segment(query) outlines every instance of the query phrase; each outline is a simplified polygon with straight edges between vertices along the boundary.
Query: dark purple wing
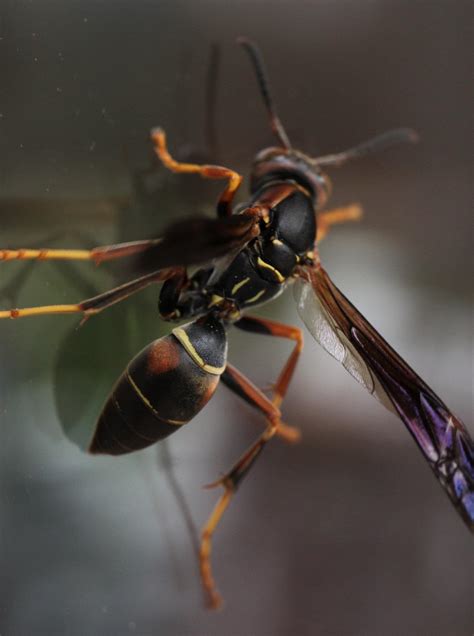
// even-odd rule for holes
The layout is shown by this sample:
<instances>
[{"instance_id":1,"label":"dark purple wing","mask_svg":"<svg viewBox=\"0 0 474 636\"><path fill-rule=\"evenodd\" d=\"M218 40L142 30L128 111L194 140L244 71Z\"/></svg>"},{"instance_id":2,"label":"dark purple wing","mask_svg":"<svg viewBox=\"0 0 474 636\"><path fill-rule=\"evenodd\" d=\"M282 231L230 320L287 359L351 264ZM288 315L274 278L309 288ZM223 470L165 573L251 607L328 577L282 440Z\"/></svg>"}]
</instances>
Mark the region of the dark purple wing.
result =
<instances>
[{"instance_id":1,"label":"dark purple wing","mask_svg":"<svg viewBox=\"0 0 474 636\"><path fill-rule=\"evenodd\" d=\"M467 430L461 421L453 415L442 401L388 344L331 281L325 270L320 267L306 269L307 280L301 279L297 280L295 293L300 315L314 338L354 376L363 385L388 408L397 414L407 427L448 495L470 529L474 531L474 444Z\"/></svg>"},{"instance_id":2,"label":"dark purple wing","mask_svg":"<svg viewBox=\"0 0 474 636\"><path fill-rule=\"evenodd\" d=\"M114 259L119 254L126 256L130 255L125 264L128 274L132 273L138 276L149 272L173 266L184 266L201 264L230 253L238 251L259 234L259 219L255 216L239 214L223 218L191 217L171 224L158 239L111 246L97 253L96 262L101 262Z\"/></svg>"}]
</instances>

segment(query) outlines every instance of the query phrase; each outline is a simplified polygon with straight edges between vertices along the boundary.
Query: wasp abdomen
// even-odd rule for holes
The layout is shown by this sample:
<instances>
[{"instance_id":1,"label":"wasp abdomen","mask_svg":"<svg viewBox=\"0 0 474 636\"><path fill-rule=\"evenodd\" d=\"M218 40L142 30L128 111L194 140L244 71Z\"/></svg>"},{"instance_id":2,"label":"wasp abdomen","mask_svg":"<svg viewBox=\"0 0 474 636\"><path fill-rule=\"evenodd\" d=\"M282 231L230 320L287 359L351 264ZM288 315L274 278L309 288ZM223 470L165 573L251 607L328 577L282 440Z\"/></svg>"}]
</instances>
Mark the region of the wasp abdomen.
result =
<instances>
[{"instance_id":1,"label":"wasp abdomen","mask_svg":"<svg viewBox=\"0 0 474 636\"><path fill-rule=\"evenodd\" d=\"M90 447L90 452L117 455L123 454L144 448L166 437L191 420L205 405L213 395L225 366L227 350L227 338L221 322L209 317L176 329L176 333L157 340L146 347L135 357L119 379L105 405L99 419ZM206 351L211 356L206 360Z\"/></svg>"}]
</instances>

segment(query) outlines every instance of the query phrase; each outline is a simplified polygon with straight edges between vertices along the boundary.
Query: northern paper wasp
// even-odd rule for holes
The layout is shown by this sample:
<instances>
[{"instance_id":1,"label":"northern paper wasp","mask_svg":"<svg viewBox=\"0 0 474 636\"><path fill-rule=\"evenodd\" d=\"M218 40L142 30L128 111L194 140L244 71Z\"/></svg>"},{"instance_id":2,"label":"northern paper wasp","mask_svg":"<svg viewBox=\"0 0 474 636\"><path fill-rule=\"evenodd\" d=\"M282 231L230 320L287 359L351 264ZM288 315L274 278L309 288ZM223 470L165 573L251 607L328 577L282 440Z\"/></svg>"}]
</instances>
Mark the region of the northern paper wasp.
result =
<instances>
[{"instance_id":1,"label":"northern paper wasp","mask_svg":"<svg viewBox=\"0 0 474 636\"><path fill-rule=\"evenodd\" d=\"M267 423L263 433L221 479L210 485L225 489L202 530L199 558L201 579L210 607L217 607L220 602L210 564L212 536L233 495L268 441L277 434L291 442L299 439L299 430L282 423L280 409L302 349L303 336L299 328L247 315L247 310L272 300L293 282L298 311L313 337L350 372L353 377L402 420L461 516L470 528L474 527L474 445L465 427L424 382L383 339L333 283L321 264L317 245L332 225L358 218L361 209L355 205L321 213L330 194L330 181L322 169L333 167L397 143L416 141L416 134L408 129L390 130L344 152L314 158L292 147L274 106L263 62L256 45L243 37L239 41L250 56L277 145L259 152L254 160L250 183L250 201L234 208L234 196L242 182L241 174L222 166L177 162L169 153L164 131L157 127L151 134L154 150L165 167L174 172L196 174L204 178L228 181L217 203L217 218L193 217L174 223L159 238L98 247L91 250L20 249L0 251L0 260L25 259L90 260L97 264L123 258L137 277L127 283L76 304L44 306L0 311L0 318L18 318L43 314L80 313L84 320L152 284L162 284L159 299L159 314L169 322L189 321L174 328L170 334L149 344L132 360L118 380L101 413L89 447L90 453L119 455L144 448L170 435L188 422L208 403L220 381L262 413ZM294 349L279 375L269 398L227 360L227 331L232 325L245 331L294 340ZM190 274L188 267L205 264Z\"/></svg>"}]
</instances>

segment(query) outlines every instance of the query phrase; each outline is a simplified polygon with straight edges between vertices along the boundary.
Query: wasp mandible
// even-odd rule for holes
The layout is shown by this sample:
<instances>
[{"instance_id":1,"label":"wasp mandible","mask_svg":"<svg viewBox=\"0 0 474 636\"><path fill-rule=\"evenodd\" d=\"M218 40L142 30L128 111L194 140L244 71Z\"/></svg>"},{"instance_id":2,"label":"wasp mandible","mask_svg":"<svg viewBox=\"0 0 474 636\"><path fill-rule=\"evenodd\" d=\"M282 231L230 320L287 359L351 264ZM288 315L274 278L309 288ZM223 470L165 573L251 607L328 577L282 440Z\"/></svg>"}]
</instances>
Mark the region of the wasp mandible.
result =
<instances>
[{"instance_id":1,"label":"wasp mandible","mask_svg":"<svg viewBox=\"0 0 474 636\"><path fill-rule=\"evenodd\" d=\"M234 209L234 197L243 180L241 175L227 167L178 162L169 154L165 133L158 127L150 135L157 156L168 170L227 181L217 203L217 219L195 216L170 225L160 238L79 250L28 249L0 251L0 259L50 259L91 260L97 264L116 259L127 259L138 277L114 289L72 305L55 305L0 311L0 318L18 318L43 314L80 313L85 320L151 284L162 284L159 299L159 313L164 320L179 323L170 334L149 344L131 361L116 383L100 414L89 448L90 453L118 455L142 449L170 435L192 419L210 400L220 381L262 413L266 421L265 430L224 476L210 486L222 486L223 492L202 530L199 557L202 585L211 608L221 604L211 569L210 557L213 534L233 495L268 442L277 435L291 441L297 440L300 432L282 421L280 407L285 396L302 349L303 339L301 329L247 314L247 311L277 297L293 282L298 311L312 335L361 384L404 422L434 473L467 525L474 529L474 445L465 426L378 333L338 289L321 264L317 245L333 225L358 218L361 210L357 205L323 212L331 190L329 179L322 169L334 167L398 143L416 141L416 134L410 129L393 129L344 152L314 158L293 148L275 109L263 61L256 45L244 37L238 40L250 57L277 145L257 153L252 166L249 202ZM293 340L293 350L277 379L269 398L227 360L227 332L231 326L250 332ZM204 264L192 276L188 272L189 266Z\"/></svg>"}]
</instances>

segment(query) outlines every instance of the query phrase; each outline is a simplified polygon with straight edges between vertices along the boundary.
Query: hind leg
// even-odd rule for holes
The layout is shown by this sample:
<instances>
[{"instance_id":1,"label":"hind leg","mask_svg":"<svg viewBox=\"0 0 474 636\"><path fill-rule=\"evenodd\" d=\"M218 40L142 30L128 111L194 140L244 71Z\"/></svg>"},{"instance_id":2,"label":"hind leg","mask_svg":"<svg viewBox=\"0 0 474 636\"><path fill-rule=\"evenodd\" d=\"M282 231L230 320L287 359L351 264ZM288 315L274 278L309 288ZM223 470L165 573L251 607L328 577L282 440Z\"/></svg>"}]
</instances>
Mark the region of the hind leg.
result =
<instances>
[{"instance_id":1,"label":"hind leg","mask_svg":"<svg viewBox=\"0 0 474 636\"><path fill-rule=\"evenodd\" d=\"M208 606L213 609L217 609L222 601L215 584L210 560L213 535L223 515L242 480L247 474L267 443L284 426L281 422L279 409L252 383L232 365L227 364L225 372L221 377L224 381L224 376L232 380L232 383L240 389L239 393L245 395L246 401L252 404L266 417L268 423L264 431L223 477L207 487L223 486L224 490L202 530L199 554L199 560L202 583Z\"/></svg>"}]
</instances>

